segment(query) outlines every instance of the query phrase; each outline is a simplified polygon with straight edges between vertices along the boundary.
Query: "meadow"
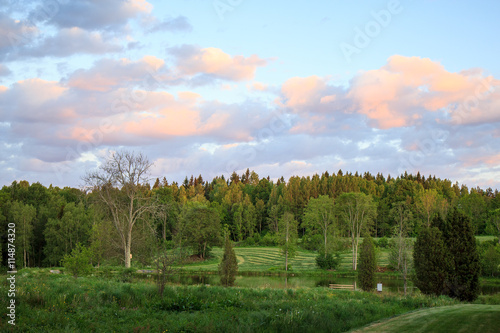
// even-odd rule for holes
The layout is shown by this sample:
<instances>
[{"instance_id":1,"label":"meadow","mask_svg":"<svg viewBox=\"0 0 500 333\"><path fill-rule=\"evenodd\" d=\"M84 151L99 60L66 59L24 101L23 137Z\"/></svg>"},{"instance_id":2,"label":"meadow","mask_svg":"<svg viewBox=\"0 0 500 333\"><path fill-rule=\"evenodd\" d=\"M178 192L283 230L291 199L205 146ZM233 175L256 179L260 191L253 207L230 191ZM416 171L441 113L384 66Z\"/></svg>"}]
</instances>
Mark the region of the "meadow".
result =
<instances>
[{"instance_id":1,"label":"meadow","mask_svg":"<svg viewBox=\"0 0 500 333\"><path fill-rule=\"evenodd\" d=\"M203 332L342 332L361 327L375 321L423 308L459 304L455 300L445 297L414 296L405 298L400 296L348 291L336 291L325 288L281 289L257 288L226 288L215 286L167 286L164 296L160 297L155 284L146 282L123 282L120 276L106 278L94 276L74 278L65 274L52 274L46 269L27 269L19 271L17 280L16 311L16 328L8 324L3 314L0 324L0 331L33 332ZM7 283L3 278L0 287L0 303L7 304Z\"/></svg>"}]
</instances>

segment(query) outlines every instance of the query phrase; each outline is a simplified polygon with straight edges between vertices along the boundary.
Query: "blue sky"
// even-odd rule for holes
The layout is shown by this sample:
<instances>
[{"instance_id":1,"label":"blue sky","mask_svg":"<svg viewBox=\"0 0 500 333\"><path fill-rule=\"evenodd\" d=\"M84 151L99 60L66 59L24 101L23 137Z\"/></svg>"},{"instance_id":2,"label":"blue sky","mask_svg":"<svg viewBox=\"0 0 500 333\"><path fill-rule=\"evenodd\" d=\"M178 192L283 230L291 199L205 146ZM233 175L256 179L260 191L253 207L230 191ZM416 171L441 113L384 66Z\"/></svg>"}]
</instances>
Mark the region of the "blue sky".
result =
<instances>
[{"instance_id":1,"label":"blue sky","mask_svg":"<svg viewBox=\"0 0 500 333\"><path fill-rule=\"evenodd\" d=\"M76 0L27 1L11 0L0 8L0 186L16 180L40 181L43 185L80 186L82 174L95 167L110 152L125 149L145 152L155 164L151 176L180 181L187 175L202 174L207 180L217 175L253 169L261 176L287 177L342 170L397 175L404 171L431 174L472 186L500 188L500 67L498 61L499 2L491 1L476 3L465 1L323 1L305 2L225 0L216 1Z\"/></svg>"}]
</instances>

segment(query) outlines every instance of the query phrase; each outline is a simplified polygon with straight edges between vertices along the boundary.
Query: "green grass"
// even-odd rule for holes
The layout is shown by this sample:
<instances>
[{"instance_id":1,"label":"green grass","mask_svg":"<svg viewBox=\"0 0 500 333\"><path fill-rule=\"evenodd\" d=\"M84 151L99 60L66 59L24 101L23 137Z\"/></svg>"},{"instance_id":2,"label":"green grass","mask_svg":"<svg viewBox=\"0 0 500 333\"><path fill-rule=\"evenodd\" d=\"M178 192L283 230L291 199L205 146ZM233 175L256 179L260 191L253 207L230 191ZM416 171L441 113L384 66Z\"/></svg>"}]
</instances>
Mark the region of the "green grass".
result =
<instances>
[{"instance_id":1,"label":"green grass","mask_svg":"<svg viewBox=\"0 0 500 333\"><path fill-rule=\"evenodd\" d=\"M458 304L460 305L446 306L419 310L371 325L356 332L396 332L400 333L409 332L416 332L420 333L429 332L482 332L480 333L498 332L500 327L500 305Z\"/></svg>"},{"instance_id":2,"label":"green grass","mask_svg":"<svg viewBox=\"0 0 500 333\"><path fill-rule=\"evenodd\" d=\"M0 321L0 331L39 332L165 332L265 332L342 332L369 324L374 321L422 308L458 304L458 302L445 297L440 298L420 296L406 298L398 296L346 291L336 291L325 288L301 289L263 289L210 287L202 286L166 287L164 298L159 297L155 284L143 282L125 283L112 279L93 277L74 278L63 274L57 275L34 269L22 270L17 274L16 317L16 328L11 327L4 319ZM7 304L7 282L3 275L0 281L0 304Z\"/></svg>"},{"instance_id":3,"label":"green grass","mask_svg":"<svg viewBox=\"0 0 500 333\"><path fill-rule=\"evenodd\" d=\"M239 268L239 272L261 272L284 271L284 259L278 247L236 247L235 250L237 256ZM298 250L294 258L289 260L289 264L294 272L307 272L316 271L320 272L316 265L315 260L317 253L312 251ZM212 259L200 263L186 264L183 268L187 270L198 271L217 271L223 252L222 248L214 248L212 251ZM341 253L341 264L337 271L350 271L352 268L352 251ZM387 249L380 249L378 266L387 266L389 253Z\"/></svg>"}]
</instances>

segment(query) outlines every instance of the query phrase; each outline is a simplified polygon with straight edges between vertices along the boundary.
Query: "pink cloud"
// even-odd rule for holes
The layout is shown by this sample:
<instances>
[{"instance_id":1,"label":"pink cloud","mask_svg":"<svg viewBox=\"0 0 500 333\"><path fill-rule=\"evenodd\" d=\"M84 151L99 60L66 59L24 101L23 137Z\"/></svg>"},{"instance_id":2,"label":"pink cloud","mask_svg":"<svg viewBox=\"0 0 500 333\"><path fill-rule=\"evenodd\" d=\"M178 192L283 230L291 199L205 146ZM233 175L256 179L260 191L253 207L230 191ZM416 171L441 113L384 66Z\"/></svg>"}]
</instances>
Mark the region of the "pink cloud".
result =
<instances>
[{"instance_id":1,"label":"pink cloud","mask_svg":"<svg viewBox=\"0 0 500 333\"><path fill-rule=\"evenodd\" d=\"M323 96L322 95L326 87L325 80L317 76L311 76L307 77L295 77L287 80L282 86L281 90L285 98L285 104L290 107L293 108L299 107L319 102Z\"/></svg>"},{"instance_id":2,"label":"pink cloud","mask_svg":"<svg viewBox=\"0 0 500 333\"><path fill-rule=\"evenodd\" d=\"M177 58L177 69L184 75L195 75L201 73L212 74L228 80L239 81L249 80L253 78L257 67L261 67L266 65L267 61L259 58L256 54L246 58L242 55L232 56L217 48L210 47L201 49L197 48L190 49L188 53Z\"/></svg>"},{"instance_id":3,"label":"pink cloud","mask_svg":"<svg viewBox=\"0 0 500 333\"><path fill-rule=\"evenodd\" d=\"M124 58L119 60L107 59L99 60L90 70L79 70L72 74L68 80L68 86L85 90L104 92L109 91L119 86L132 83L139 83L147 79L150 73L154 73L164 66L164 60L151 56L146 56L139 60L134 61Z\"/></svg>"},{"instance_id":4,"label":"pink cloud","mask_svg":"<svg viewBox=\"0 0 500 333\"><path fill-rule=\"evenodd\" d=\"M478 95L482 105L494 104L498 105L498 98L482 96L492 87L500 85L500 81L485 76L478 70L463 71L459 73L453 73L446 71L442 65L427 58L396 56L389 57L387 64L381 68L361 73L352 80L348 95L359 107L358 112L367 116L373 126L382 129L410 126L416 123L422 116L422 112L433 112L437 111L450 112L453 121L458 122L456 105L461 105ZM477 108L460 119L462 123L466 123L488 118L500 119L500 111L489 106L487 112L488 116ZM469 109L476 107L476 105L472 105Z\"/></svg>"}]
</instances>

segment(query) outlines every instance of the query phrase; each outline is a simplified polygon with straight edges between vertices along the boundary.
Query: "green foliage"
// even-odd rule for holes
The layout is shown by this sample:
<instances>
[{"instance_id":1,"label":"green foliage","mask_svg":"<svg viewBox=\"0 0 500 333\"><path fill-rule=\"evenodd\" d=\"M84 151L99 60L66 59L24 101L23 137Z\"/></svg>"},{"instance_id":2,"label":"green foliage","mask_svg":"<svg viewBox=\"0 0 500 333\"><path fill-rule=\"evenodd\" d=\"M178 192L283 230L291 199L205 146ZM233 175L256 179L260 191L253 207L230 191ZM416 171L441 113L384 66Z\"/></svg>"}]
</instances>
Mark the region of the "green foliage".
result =
<instances>
[{"instance_id":1,"label":"green foliage","mask_svg":"<svg viewBox=\"0 0 500 333\"><path fill-rule=\"evenodd\" d=\"M79 276L83 276L87 275L91 273L93 269L92 262L92 257L93 255L90 249L85 247L78 243L74 249L72 250L71 255L65 255L61 263L67 271L71 273L75 278Z\"/></svg>"},{"instance_id":2,"label":"green foliage","mask_svg":"<svg viewBox=\"0 0 500 333\"><path fill-rule=\"evenodd\" d=\"M335 257L330 253L326 254L326 258L324 254L321 253L316 257L315 262L316 260L316 264L320 269L327 270L333 270L337 269L340 264L341 261L340 254L336 253Z\"/></svg>"},{"instance_id":3,"label":"green foliage","mask_svg":"<svg viewBox=\"0 0 500 333\"><path fill-rule=\"evenodd\" d=\"M500 276L500 246L492 246L490 245L482 256L481 260L482 266L482 272L484 276Z\"/></svg>"},{"instance_id":4,"label":"green foliage","mask_svg":"<svg viewBox=\"0 0 500 333\"><path fill-rule=\"evenodd\" d=\"M380 248L387 248L389 245L389 239L385 236L381 238L376 241L376 245Z\"/></svg>"},{"instance_id":5,"label":"green foliage","mask_svg":"<svg viewBox=\"0 0 500 333\"><path fill-rule=\"evenodd\" d=\"M413 259L415 270L415 285L419 288L422 293L429 295L439 295L444 294L445 286L451 266L450 257L443 240L441 231L435 227L423 229L417 238L414 246Z\"/></svg>"},{"instance_id":6,"label":"green foliage","mask_svg":"<svg viewBox=\"0 0 500 333\"><path fill-rule=\"evenodd\" d=\"M180 229L182 229L182 233L178 234L184 244L192 247L194 253L198 255L202 258L207 258L211 246L215 246L220 244L220 236L221 228L219 215L216 210L201 204L194 204L190 206L186 206L182 217L180 221Z\"/></svg>"},{"instance_id":7,"label":"green foliage","mask_svg":"<svg viewBox=\"0 0 500 333\"><path fill-rule=\"evenodd\" d=\"M238 265L236 255L228 235L225 237L224 252L220 265L219 263L219 272L222 286L233 286L236 276L238 269Z\"/></svg>"},{"instance_id":8,"label":"green foliage","mask_svg":"<svg viewBox=\"0 0 500 333\"><path fill-rule=\"evenodd\" d=\"M375 252L375 246L371 237L365 237L361 245L359 260L358 269L359 270L358 277L358 282L361 288L366 291L372 291L375 287L375 274L377 266Z\"/></svg>"},{"instance_id":9,"label":"green foliage","mask_svg":"<svg viewBox=\"0 0 500 333\"><path fill-rule=\"evenodd\" d=\"M279 222L279 229L278 238L282 253L285 257L285 270L288 270L288 259L294 258L297 250L297 240L298 236L297 227L297 222L295 219L293 213L285 212L283 216Z\"/></svg>"},{"instance_id":10,"label":"green foliage","mask_svg":"<svg viewBox=\"0 0 500 333\"><path fill-rule=\"evenodd\" d=\"M452 259L452 265L448 276L447 287L449 296L465 301L474 301L477 297L479 293L479 282L480 266L479 255L476 246L476 241L474 235L474 227L470 218L457 209L453 209L447 216L447 223L448 227L446 231L443 231L443 237L449 253Z\"/></svg>"},{"instance_id":11,"label":"green foliage","mask_svg":"<svg viewBox=\"0 0 500 333\"><path fill-rule=\"evenodd\" d=\"M334 200L326 195L322 195L317 198L312 198L310 199L304 212L303 226L314 233L317 232L321 234L323 242L323 250L325 254L328 253L328 238L329 234L333 234L335 231L335 227Z\"/></svg>"}]
</instances>

